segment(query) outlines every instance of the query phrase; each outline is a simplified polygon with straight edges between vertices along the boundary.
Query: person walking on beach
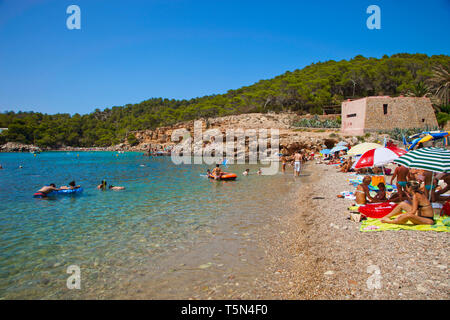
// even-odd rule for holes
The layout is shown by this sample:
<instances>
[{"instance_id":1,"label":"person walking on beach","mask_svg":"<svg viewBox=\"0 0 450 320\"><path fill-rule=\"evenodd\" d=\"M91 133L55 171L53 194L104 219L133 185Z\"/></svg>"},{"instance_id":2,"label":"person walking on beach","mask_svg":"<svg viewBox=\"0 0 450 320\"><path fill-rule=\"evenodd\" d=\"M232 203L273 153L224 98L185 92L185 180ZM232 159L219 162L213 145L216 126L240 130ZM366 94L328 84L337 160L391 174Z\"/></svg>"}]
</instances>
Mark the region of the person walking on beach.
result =
<instances>
[{"instance_id":1,"label":"person walking on beach","mask_svg":"<svg viewBox=\"0 0 450 320\"><path fill-rule=\"evenodd\" d=\"M301 168L301 162L303 157L302 157L301 153L298 152L300 151L296 151L293 158L294 158L294 176L299 176Z\"/></svg>"},{"instance_id":2,"label":"person walking on beach","mask_svg":"<svg viewBox=\"0 0 450 320\"><path fill-rule=\"evenodd\" d=\"M398 196L401 203L406 197L406 190L407 178L409 174L409 170L406 166L398 165L394 172L390 182L391 186L392 185L395 178L397 179L397 183L396 184L398 192Z\"/></svg>"}]
</instances>

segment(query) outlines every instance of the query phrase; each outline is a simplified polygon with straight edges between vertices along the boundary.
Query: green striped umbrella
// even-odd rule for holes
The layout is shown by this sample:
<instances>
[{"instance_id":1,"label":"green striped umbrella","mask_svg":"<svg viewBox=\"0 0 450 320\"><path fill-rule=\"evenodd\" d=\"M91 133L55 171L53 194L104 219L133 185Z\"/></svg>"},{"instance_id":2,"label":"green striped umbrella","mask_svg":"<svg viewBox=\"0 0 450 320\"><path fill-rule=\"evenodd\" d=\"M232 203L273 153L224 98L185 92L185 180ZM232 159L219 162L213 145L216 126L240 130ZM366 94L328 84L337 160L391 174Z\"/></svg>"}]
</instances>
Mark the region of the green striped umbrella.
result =
<instances>
[{"instance_id":1,"label":"green striped umbrella","mask_svg":"<svg viewBox=\"0 0 450 320\"><path fill-rule=\"evenodd\" d=\"M431 148L423 148L411 151L393 161L398 164L400 164L406 167L418 169L422 169L434 172L439 172L450 173L450 151L442 148Z\"/></svg>"}]
</instances>

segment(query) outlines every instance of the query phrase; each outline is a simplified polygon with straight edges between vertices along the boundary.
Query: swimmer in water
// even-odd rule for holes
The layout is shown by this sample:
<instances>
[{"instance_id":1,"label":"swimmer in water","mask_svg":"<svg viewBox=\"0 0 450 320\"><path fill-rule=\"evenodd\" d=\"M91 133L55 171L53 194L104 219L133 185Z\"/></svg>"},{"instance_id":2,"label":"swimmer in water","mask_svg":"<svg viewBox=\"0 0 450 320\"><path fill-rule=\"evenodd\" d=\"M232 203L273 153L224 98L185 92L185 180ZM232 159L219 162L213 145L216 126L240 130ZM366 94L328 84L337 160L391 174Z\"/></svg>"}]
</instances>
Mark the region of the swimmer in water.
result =
<instances>
[{"instance_id":1,"label":"swimmer in water","mask_svg":"<svg viewBox=\"0 0 450 320\"><path fill-rule=\"evenodd\" d=\"M249 175L249 169L246 169L242 174L245 176Z\"/></svg>"},{"instance_id":2,"label":"swimmer in water","mask_svg":"<svg viewBox=\"0 0 450 320\"><path fill-rule=\"evenodd\" d=\"M34 197L47 198L49 193L50 193L53 191L57 191L61 190L60 188L56 188L55 184L52 183L48 186L44 186L40 189L33 195Z\"/></svg>"},{"instance_id":3,"label":"swimmer in water","mask_svg":"<svg viewBox=\"0 0 450 320\"><path fill-rule=\"evenodd\" d=\"M69 181L69 186L62 186L61 185L60 190L71 190L75 189L80 188L80 185L77 186L75 182L76 181L71 181L70 183Z\"/></svg>"},{"instance_id":4,"label":"swimmer in water","mask_svg":"<svg viewBox=\"0 0 450 320\"><path fill-rule=\"evenodd\" d=\"M109 189L112 190L116 191L117 190L124 190L125 188L126 187L117 186L109 185Z\"/></svg>"},{"instance_id":5,"label":"swimmer in water","mask_svg":"<svg viewBox=\"0 0 450 320\"><path fill-rule=\"evenodd\" d=\"M102 180L101 184L97 186L97 189L104 190L106 190L107 186L107 184L106 180Z\"/></svg>"}]
</instances>

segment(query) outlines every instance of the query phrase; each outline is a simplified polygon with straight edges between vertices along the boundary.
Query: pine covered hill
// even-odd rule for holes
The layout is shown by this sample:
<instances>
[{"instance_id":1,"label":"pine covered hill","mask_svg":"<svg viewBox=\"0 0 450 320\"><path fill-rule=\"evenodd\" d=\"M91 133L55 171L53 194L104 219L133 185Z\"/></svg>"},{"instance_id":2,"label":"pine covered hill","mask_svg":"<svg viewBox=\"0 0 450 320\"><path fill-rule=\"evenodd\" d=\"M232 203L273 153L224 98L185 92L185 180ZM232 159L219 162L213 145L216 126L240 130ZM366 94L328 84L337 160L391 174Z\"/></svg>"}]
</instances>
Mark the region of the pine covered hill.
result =
<instances>
[{"instance_id":1,"label":"pine covered hill","mask_svg":"<svg viewBox=\"0 0 450 320\"><path fill-rule=\"evenodd\" d=\"M9 128L0 134L0 144L12 141L54 148L65 146L81 147L108 146L122 142L127 138L130 131L149 129L203 117L212 117L243 113L292 111L300 113L322 114L322 106L339 105L343 99L377 95L389 95L394 96L417 90L432 74L432 67L439 65L450 67L450 56L444 55L428 56L424 54L396 54L380 58L366 58L360 55L350 60L332 61L314 63L302 69L287 72L272 79L260 81L252 85L229 91L225 94L205 96L188 100L172 100L160 98L153 98L140 103L108 108L102 111L98 109L87 115L56 114L52 115L30 112L8 112L0 113L0 128Z\"/></svg>"}]
</instances>

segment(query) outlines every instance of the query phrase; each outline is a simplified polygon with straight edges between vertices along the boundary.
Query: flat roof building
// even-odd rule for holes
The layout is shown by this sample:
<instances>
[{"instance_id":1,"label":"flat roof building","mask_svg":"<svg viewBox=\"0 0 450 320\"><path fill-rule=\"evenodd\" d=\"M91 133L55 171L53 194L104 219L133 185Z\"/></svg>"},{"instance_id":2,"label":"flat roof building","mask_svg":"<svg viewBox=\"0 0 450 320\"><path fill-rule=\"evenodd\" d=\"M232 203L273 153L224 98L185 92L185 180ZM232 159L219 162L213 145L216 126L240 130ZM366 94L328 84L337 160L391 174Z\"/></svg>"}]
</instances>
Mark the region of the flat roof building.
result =
<instances>
[{"instance_id":1,"label":"flat roof building","mask_svg":"<svg viewBox=\"0 0 450 320\"><path fill-rule=\"evenodd\" d=\"M414 128L428 128L437 127L438 125L430 99L425 97L403 97L375 96L373 97L367 97L352 101L350 100L342 102L341 121L341 129L342 133L352 135L361 135L367 132L373 132L383 130L391 130L397 128L405 129Z\"/></svg>"}]
</instances>

